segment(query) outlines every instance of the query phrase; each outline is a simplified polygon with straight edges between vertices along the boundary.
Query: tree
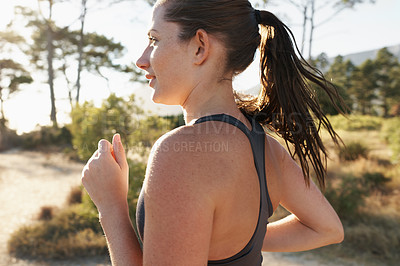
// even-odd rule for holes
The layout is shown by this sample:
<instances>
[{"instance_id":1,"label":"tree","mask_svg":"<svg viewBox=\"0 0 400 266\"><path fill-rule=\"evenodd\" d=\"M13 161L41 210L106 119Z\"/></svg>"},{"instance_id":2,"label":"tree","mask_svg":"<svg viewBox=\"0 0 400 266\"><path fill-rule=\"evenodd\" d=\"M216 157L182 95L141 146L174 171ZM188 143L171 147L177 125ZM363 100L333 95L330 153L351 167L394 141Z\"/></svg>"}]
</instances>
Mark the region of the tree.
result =
<instances>
[{"instance_id":1,"label":"tree","mask_svg":"<svg viewBox=\"0 0 400 266\"><path fill-rule=\"evenodd\" d=\"M80 18L81 26L79 33L78 54L78 68L77 72L76 91L76 103L79 103L80 91L81 85L80 81L81 77L82 66L83 56L84 36L84 30L85 22L87 11L87 0L82 0L81 3L81 14Z\"/></svg>"},{"instance_id":2,"label":"tree","mask_svg":"<svg viewBox=\"0 0 400 266\"><path fill-rule=\"evenodd\" d=\"M399 81L400 77L398 76L400 65L398 60L386 47L378 51L377 56L374 62L376 66L376 80L378 92L378 96L382 106L383 112L384 117L387 117L392 106L397 103L400 97L400 86Z\"/></svg>"},{"instance_id":3,"label":"tree","mask_svg":"<svg viewBox=\"0 0 400 266\"><path fill-rule=\"evenodd\" d=\"M26 69L22 65L11 59L7 58L8 59L0 59L0 123L0 127L4 128L6 125L6 119L4 111L4 102L12 96L12 94L19 90L21 84L27 83L31 83L33 81L30 75ZM17 46L21 43L24 42L24 38L21 36L16 34L8 28L5 32L0 32L0 52L6 53L9 52L11 53L16 51L11 46Z\"/></svg>"},{"instance_id":4,"label":"tree","mask_svg":"<svg viewBox=\"0 0 400 266\"><path fill-rule=\"evenodd\" d=\"M31 77L27 71L18 63L10 59L4 59L0 61L0 116L1 114L0 121L0 127L5 127L6 123L6 120L4 112L4 101L9 98L12 94L18 90L20 85L26 83L30 83L33 81Z\"/></svg>"},{"instance_id":5,"label":"tree","mask_svg":"<svg viewBox=\"0 0 400 266\"><path fill-rule=\"evenodd\" d=\"M376 100L376 90L377 86L376 79L376 66L372 60L368 59L360 66L355 68L352 75L351 80L351 86L349 90L349 93L354 100L355 104L355 109L364 115L367 114L373 114L373 110L372 108L373 104L373 100Z\"/></svg>"},{"instance_id":6,"label":"tree","mask_svg":"<svg viewBox=\"0 0 400 266\"><path fill-rule=\"evenodd\" d=\"M51 60L49 60L49 43L48 22L41 17L35 12L26 8L18 7L18 13L22 15L27 22L27 26L31 27L33 32L32 37L33 42L26 51L37 70L45 71L48 70L48 83L53 84L59 73L63 76L67 84L69 101L72 109L79 101L79 97L81 89L81 82L82 70L99 76L108 81L108 78L103 74L103 69L107 68L126 73L131 73L135 71L130 67L114 63L115 60L123 56L125 47L121 43L116 42L112 39L100 34L88 32L84 34L82 26L83 22L81 20L81 28L78 30L70 30L69 27L59 27L53 22L51 28ZM52 114L55 109L55 98L52 97ZM76 72L76 83L73 82L74 76L70 74ZM54 85L49 85L52 89L54 97ZM84 20L84 15L81 15L81 19Z\"/></svg>"},{"instance_id":7,"label":"tree","mask_svg":"<svg viewBox=\"0 0 400 266\"><path fill-rule=\"evenodd\" d=\"M54 67L54 54L55 46L54 48L55 30L54 32L55 23L53 19L53 5L63 1L61 0L37 0L39 9L39 14L27 8L19 6L16 9L16 14L28 21L26 26L34 28L33 38L36 42L30 48L25 51L31 58L31 60L35 65L37 69L46 70L47 74L47 82L49 86L50 94L51 108L50 119L53 123L53 127L58 127L56 112L54 85L55 74ZM46 2L48 6L46 14L43 13L41 2ZM42 38L40 43L37 42L37 36Z\"/></svg>"},{"instance_id":8,"label":"tree","mask_svg":"<svg viewBox=\"0 0 400 266\"><path fill-rule=\"evenodd\" d=\"M308 40L308 58L311 59L312 57L312 49L314 38L315 30L330 21L344 10L350 8L354 8L358 4L366 2L374 3L376 0L336 0L332 1L328 0L284 0L284 2L288 3L296 7L302 15L302 32L301 53L303 54L304 50L307 30L309 35ZM321 21L317 22L316 19L316 14L325 9L331 10L331 14L325 19ZM263 2L267 2L266 0Z\"/></svg>"},{"instance_id":9,"label":"tree","mask_svg":"<svg viewBox=\"0 0 400 266\"><path fill-rule=\"evenodd\" d=\"M351 87L351 80L353 72L355 68L354 64L349 60L344 61L344 58L341 56L337 56L334 61L330 66L329 70L325 73L325 77L331 82L335 85L344 102L348 108L352 109L353 103L349 95L349 91Z\"/></svg>"},{"instance_id":10,"label":"tree","mask_svg":"<svg viewBox=\"0 0 400 266\"><path fill-rule=\"evenodd\" d=\"M348 88L342 85L338 80L334 79L334 76L340 77L341 80L346 75L350 76L352 70L348 69L349 73L347 73L338 65L342 65L343 58L337 58L328 71L326 72L325 77L337 88L338 94L343 100L343 102L337 99L330 99L328 95L318 86L312 83L310 84L315 91L318 98L318 100L323 112L330 115L336 115L340 112L337 108L344 112L348 111L348 106L352 103L347 92ZM318 69L322 70L326 69L329 65L329 60L326 54L322 53L316 58L310 61L311 65ZM335 72L336 68L340 68L340 73ZM331 102L334 101L334 104ZM347 78L350 79L350 77Z\"/></svg>"},{"instance_id":11,"label":"tree","mask_svg":"<svg viewBox=\"0 0 400 266\"><path fill-rule=\"evenodd\" d=\"M114 60L122 57L125 48L122 44L104 36L96 33L86 33L81 36L81 30L77 31L70 31L67 27L59 30L59 34L62 36L57 56L57 60L62 61L60 69L63 73L69 89L69 99L72 107L79 103L79 98L81 86L79 80L79 87L78 85L78 81L82 72L84 70L95 75L97 75L103 78L108 82L108 78L103 73L103 69L112 69L120 72L127 73L133 72L134 70L127 66L114 63ZM68 76L67 70L71 68L77 55L79 59L78 66L78 72L76 88L75 105L72 96L73 92L73 86L71 80Z\"/></svg>"}]
</instances>

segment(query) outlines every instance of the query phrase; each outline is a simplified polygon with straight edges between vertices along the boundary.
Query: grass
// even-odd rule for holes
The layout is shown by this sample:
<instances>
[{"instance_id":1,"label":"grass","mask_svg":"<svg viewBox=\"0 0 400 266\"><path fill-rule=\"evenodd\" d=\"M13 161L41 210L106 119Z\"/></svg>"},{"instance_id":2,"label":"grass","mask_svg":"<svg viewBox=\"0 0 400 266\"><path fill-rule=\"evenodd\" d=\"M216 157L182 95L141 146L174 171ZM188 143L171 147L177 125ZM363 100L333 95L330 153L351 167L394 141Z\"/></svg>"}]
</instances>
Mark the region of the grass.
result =
<instances>
[{"instance_id":1,"label":"grass","mask_svg":"<svg viewBox=\"0 0 400 266\"><path fill-rule=\"evenodd\" d=\"M340 152L329 139L327 133L323 131L322 136L326 143L329 150L330 158L328 162L328 176L332 191L337 194L335 199L329 199L338 212L344 225L345 233L345 239L341 244L333 245L309 252L331 260L339 258L345 261L359 265L397 265L400 258L399 248L400 244L400 210L400 166L397 161L393 159L393 143L388 142L385 133L385 124L388 120L372 117L353 117L348 121L342 117L335 117L331 120L334 127L345 143L357 143L368 150L367 156L359 156L353 161L340 160ZM343 212L343 206L353 205L353 210ZM347 187L343 187L343 181L350 178ZM354 193L349 196L350 192Z\"/></svg>"},{"instance_id":2,"label":"grass","mask_svg":"<svg viewBox=\"0 0 400 266\"><path fill-rule=\"evenodd\" d=\"M320 256L323 261L340 261L344 264L371 265L397 265L400 258L398 250L400 246L400 199L400 165L393 157L393 149L397 144L393 143L393 138L386 134L388 121L381 118L367 117L352 117L350 121L340 117L333 117L332 120L335 128L345 144L355 143L363 149L358 149L353 153L362 154L351 160L340 160L340 150L332 142L326 132L321 133L329 152L328 171L328 182L329 186L326 191L326 195L341 217L345 230L345 239L341 244L333 245L304 253ZM107 254L106 244L98 221L97 212L89 197L78 188L74 188L68 198L66 207L60 210L49 207L42 208L39 215L42 219L31 225L26 226L15 232L8 243L9 252L16 257L45 258L66 258ZM145 164L131 162L129 200L133 220L136 200L141 186L145 169ZM285 216L289 213L280 206L270 219L270 223Z\"/></svg>"}]
</instances>

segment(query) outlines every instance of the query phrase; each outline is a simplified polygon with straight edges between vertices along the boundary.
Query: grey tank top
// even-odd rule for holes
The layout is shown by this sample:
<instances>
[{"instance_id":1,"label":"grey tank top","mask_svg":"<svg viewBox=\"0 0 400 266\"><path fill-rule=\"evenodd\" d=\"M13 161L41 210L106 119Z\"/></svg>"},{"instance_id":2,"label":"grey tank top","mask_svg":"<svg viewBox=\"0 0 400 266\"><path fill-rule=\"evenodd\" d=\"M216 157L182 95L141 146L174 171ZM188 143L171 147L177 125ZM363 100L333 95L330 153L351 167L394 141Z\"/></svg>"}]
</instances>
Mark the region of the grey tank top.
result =
<instances>
[{"instance_id":1,"label":"grey tank top","mask_svg":"<svg viewBox=\"0 0 400 266\"><path fill-rule=\"evenodd\" d=\"M252 118L246 115L247 118L252 125L252 130L250 130L239 120L227 114L217 114L199 118L194 124L197 124L209 121L218 121L228 123L240 129L249 139L252 149L255 167L257 171L258 175L260 191L260 204L258 221L257 226L250 240L244 248L238 253L226 259L212 261L208 261L208 265L251 266L261 265L263 259L261 251L265 235L268 222L268 218L273 214L273 207L268 192L265 175L265 133L261 125ZM141 191L137 204L136 217L136 222L140 239L143 242L145 220L144 199L143 191Z\"/></svg>"}]
</instances>

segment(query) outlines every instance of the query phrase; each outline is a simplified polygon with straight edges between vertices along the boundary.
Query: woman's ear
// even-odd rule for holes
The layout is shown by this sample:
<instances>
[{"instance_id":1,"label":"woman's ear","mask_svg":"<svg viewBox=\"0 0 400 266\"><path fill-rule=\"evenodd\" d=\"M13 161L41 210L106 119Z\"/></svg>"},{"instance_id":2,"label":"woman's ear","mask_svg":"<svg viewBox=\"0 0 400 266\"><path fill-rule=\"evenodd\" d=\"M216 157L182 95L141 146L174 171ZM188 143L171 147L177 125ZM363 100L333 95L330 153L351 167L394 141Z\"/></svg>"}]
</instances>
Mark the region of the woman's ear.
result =
<instances>
[{"instance_id":1,"label":"woman's ear","mask_svg":"<svg viewBox=\"0 0 400 266\"><path fill-rule=\"evenodd\" d=\"M207 59L209 55L210 47L210 37L205 30L201 29L197 30L196 34L193 38L192 41L194 64L196 65L200 65L204 63Z\"/></svg>"}]
</instances>

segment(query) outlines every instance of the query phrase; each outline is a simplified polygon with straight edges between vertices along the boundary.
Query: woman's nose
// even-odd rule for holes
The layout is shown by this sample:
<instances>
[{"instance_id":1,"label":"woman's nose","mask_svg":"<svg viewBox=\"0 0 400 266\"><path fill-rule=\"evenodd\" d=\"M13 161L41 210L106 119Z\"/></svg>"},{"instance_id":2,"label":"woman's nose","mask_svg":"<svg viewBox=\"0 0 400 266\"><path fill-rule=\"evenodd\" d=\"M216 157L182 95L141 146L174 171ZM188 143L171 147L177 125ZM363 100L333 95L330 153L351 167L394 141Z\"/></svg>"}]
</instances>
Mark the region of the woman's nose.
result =
<instances>
[{"instance_id":1,"label":"woman's nose","mask_svg":"<svg viewBox=\"0 0 400 266\"><path fill-rule=\"evenodd\" d=\"M136 62L136 66L140 68L141 69L146 70L150 66L148 46L144 51L142 55L138 59Z\"/></svg>"}]
</instances>

